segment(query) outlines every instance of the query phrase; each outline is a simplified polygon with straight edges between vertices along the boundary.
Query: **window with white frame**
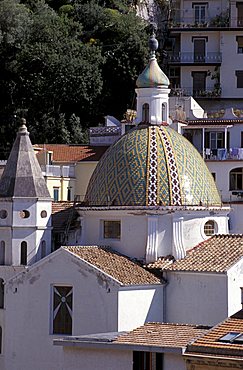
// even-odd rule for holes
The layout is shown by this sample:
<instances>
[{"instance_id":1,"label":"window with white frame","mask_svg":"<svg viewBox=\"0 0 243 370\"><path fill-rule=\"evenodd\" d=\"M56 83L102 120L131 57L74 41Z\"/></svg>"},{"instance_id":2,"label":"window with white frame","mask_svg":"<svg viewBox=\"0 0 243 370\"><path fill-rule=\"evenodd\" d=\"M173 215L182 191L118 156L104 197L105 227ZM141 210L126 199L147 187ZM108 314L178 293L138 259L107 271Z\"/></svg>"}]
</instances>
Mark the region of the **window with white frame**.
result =
<instances>
[{"instance_id":1,"label":"window with white frame","mask_svg":"<svg viewBox=\"0 0 243 370\"><path fill-rule=\"evenodd\" d=\"M195 23L202 24L206 22L206 12L208 5L208 3L203 3L199 2L201 3L194 3L192 4L194 12L194 19Z\"/></svg>"},{"instance_id":2,"label":"window with white frame","mask_svg":"<svg viewBox=\"0 0 243 370\"><path fill-rule=\"evenodd\" d=\"M150 122L149 121L149 105L148 103L144 103L142 107L142 121L146 123Z\"/></svg>"},{"instance_id":3,"label":"window with white frame","mask_svg":"<svg viewBox=\"0 0 243 370\"><path fill-rule=\"evenodd\" d=\"M54 201L59 201L59 188L58 187L54 187L53 190L53 197Z\"/></svg>"},{"instance_id":4,"label":"window with white frame","mask_svg":"<svg viewBox=\"0 0 243 370\"><path fill-rule=\"evenodd\" d=\"M26 241L22 241L21 243L20 256L20 264L23 265L27 265L27 243Z\"/></svg>"},{"instance_id":5,"label":"window with white frame","mask_svg":"<svg viewBox=\"0 0 243 370\"><path fill-rule=\"evenodd\" d=\"M0 265L5 265L5 241L2 240L0 243Z\"/></svg>"},{"instance_id":6,"label":"window with white frame","mask_svg":"<svg viewBox=\"0 0 243 370\"><path fill-rule=\"evenodd\" d=\"M53 290L52 313L52 334L63 334L72 335L72 321L73 299L73 288L70 286L53 286Z\"/></svg>"},{"instance_id":7,"label":"window with white frame","mask_svg":"<svg viewBox=\"0 0 243 370\"><path fill-rule=\"evenodd\" d=\"M216 232L216 222L214 220L211 220L207 221L204 225L204 232L206 236L211 236L215 234Z\"/></svg>"},{"instance_id":8,"label":"window with white frame","mask_svg":"<svg viewBox=\"0 0 243 370\"><path fill-rule=\"evenodd\" d=\"M108 239L120 239L121 237L121 221L105 220L103 222L103 238Z\"/></svg>"}]
</instances>

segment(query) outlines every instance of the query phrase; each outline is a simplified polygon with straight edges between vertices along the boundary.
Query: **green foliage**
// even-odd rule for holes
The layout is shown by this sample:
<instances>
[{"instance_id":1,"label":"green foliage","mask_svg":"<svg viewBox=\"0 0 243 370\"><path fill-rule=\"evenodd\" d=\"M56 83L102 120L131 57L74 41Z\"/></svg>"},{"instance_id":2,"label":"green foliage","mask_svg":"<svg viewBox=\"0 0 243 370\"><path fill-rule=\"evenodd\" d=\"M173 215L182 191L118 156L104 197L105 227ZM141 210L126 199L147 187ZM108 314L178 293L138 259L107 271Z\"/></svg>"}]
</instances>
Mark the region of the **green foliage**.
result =
<instances>
[{"instance_id":1,"label":"green foliage","mask_svg":"<svg viewBox=\"0 0 243 370\"><path fill-rule=\"evenodd\" d=\"M0 113L1 124L4 138L0 139L0 151L9 149L4 143L11 143L15 135L16 120L15 116L25 115L31 130L33 142L72 142L77 143L87 140L86 130L89 125L96 125L109 113L120 119L128 107L132 109L132 104L136 77L144 67L147 55L147 37L146 24L133 12L130 1L120 0L101 1L101 0L0 0L0 96L1 100Z\"/></svg>"}]
</instances>

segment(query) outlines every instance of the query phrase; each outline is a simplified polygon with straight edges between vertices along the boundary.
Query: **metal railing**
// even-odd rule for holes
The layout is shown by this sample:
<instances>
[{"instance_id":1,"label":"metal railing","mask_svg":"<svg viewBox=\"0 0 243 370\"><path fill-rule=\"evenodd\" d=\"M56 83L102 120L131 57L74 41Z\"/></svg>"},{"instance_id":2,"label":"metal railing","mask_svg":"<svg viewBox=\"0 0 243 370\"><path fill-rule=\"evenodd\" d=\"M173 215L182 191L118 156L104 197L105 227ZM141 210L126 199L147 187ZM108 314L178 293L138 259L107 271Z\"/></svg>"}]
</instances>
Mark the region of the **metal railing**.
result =
<instances>
[{"instance_id":1,"label":"metal railing","mask_svg":"<svg viewBox=\"0 0 243 370\"><path fill-rule=\"evenodd\" d=\"M94 136L120 136L121 134L121 127L107 126L105 127L92 127L89 129L89 133L91 137Z\"/></svg>"},{"instance_id":2,"label":"metal railing","mask_svg":"<svg viewBox=\"0 0 243 370\"><path fill-rule=\"evenodd\" d=\"M219 52L209 52L205 54L196 54L192 52L180 52L178 53L168 53L168 62L171 63L191 63L189 64L198 63L206 64L213 63L221 63L222 61L222 54Z\"/></svg>"},{"instance_id":3,"label":"metal railing","mask_svg":"<svg viewBox=\"0 0 243 370\"><path fill-rule=\"evenodd\" d=\"M182 97L183 96L191 96L199 98L216 98L221 96L221 89L202 89L196 90L191 87L186 87L180 88L182 87L178 87L176 88L171 88L170 96L178 96Z\"/></svg>"}]
</instances>

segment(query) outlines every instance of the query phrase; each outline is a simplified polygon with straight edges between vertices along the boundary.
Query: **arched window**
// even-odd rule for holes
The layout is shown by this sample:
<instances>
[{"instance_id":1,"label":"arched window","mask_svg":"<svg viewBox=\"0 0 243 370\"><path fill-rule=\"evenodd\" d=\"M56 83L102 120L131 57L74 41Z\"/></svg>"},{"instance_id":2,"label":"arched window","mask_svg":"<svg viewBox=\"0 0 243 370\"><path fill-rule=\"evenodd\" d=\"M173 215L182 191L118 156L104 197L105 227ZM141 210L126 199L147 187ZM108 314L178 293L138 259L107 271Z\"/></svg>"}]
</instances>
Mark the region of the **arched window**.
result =
<instances>
[{"instance_id":1,"label":"arched window","mask_svg":"<svg viewBox=\"0 0 243 370\"><path fill-rule=\"evenodd\" d=\"M25 241L21 242L21 247L20 262L21 265L27 265L27 243L28 242Z\"/></svg>"},{"instance_id":2,"label":"arched window","mask_svg":"<svg viewBox=\"0 0 243 370\"><path fill-rule=\"evenodd\" d=\"M41 258L45 257L46 255L46 242L44 239L41 243Z\"/></svg>"},{"instance_id":3,"label":"arched window","mask_svg":"<svg viewBox=\"0 0 243 370\"><path fill-rule=\"evenodd\" d=\"M143 104L142 109L142 121L148 123L149 121L149 105L150 104L147 103Z\"/></svg>"},{"instance_id":4,"label":"arched window","mask_svg":"<svg viewBox=\"0 0 243 370\"><path fill-rule=\"evenodd\" d=\"M0 243L0 265L5 265L5 241L2 240Z\"/></svg>"},{"instance_id":5,"label":"arched window","mask_svg":"<svg viewBox=\"0 0 243 370\"><path fill-rule=\"evenodd\" d=\"M207 221L204 225L204 232L206 236L211 236L213 235L218 231L216 230L217 226L216 222L214 220L211 220Z\"/></svg>"},{"instance_id":6,"label":"arched window","mask_svg":"<svg viewBox=\"0 0 243 370\"><path fill-rule=\"evenodd\" d=\"M230 190L243 190L243 169L242 167L240 168L235 168L230 171Z\"/></svg>"},{"instance_id":7,"label":"arched window","mask_svg":"<svg viewBox=\"0 0 243 370\"><path fill-rule=\"evenodd\" d=\"M4 308L4 280L0 278L0 307L1 309Z\"/></svg>"},{"instance_id":8,"label":"arched window","mask_svg":"<svg viewBox=\"0 0 243 370\"><path fill-rule=\"evenodd\" d=\"M166 104L164 103L162 103L162 113L161 111L162 115L162 122L166 122Z\"/></svg>"}]
</instances>

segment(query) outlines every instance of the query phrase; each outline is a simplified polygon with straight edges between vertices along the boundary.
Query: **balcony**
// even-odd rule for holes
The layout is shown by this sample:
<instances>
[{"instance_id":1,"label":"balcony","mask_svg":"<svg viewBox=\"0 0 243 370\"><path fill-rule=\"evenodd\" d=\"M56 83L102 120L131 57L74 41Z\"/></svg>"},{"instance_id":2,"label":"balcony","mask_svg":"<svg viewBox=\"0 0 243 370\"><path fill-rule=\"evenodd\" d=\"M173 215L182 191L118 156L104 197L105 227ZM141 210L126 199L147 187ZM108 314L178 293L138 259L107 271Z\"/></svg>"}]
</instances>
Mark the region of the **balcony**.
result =
<instances>
[{"instance_id":1,"label":"balcony","mask_svg":"<svg viewBox=\"0 0 243 370\"><path fill-rule=\"evenodd\" d=\"M177 53L168 53L168 63L171 64L196 64L194 63L201 64L221 64L222 60L222 54L219 52L209 52L204 55L204 54L199 55L192 52L181 52Z\"/></svg>"},{"instance_id":2,"label":"balcony","mask_svg":"<svg viewBox=\"0 0 243 370\"><path fill-rule=\"evenodd\" d=\"M219 14L212 17L213 16L207 15L202 15L202 14L197 17L191 12L191 14L189 15L184 16L180 17L173 17L168 25L170 29L177 28L212 28L228 28L230 27L230 23L229 10L225 10L227 11L223 11ZM237 18L237 22L238 26L242 27L242 20ZM232 20L231 18L231 22L232 24Z\"/></svg>"},{"instance_id":3,"label":"balcony","mask_svg":"<svg viewBox=\"0 0 243 370\"><path fill-rule=\"evenodd\" d=\"M67 177L67 178L71 177L75 177L75 169L74 165L65 166L53 165L42 165L41 167L43 175L43 176L54 177Z\"/></svg>"},{"instance_id":4,"label":"balcony","mask_svg":"<svg viewBox=\"0 0 243 370\"><path fill-rule=\"evenodd\" d=\"M227 160L243 160L243 148L231 148L228 150L224 148L215 149L205 148L204 150L204 154L202 154L205 160L220 160L218 161Z\"/></svg>"},{"instance_id":5,"label":"balcony","mask_svg":"<svg viewBox=\"0 0 243 370\"><path fill-rule=\"evenodd\" d=\"M221 88L207 89L203 90L195 90L191 87L179 88L171 88L170 96L181 96L179 97L186 96L192 96L196 98L219 98L221 95Z\"/></svg>"}]
</instances>

